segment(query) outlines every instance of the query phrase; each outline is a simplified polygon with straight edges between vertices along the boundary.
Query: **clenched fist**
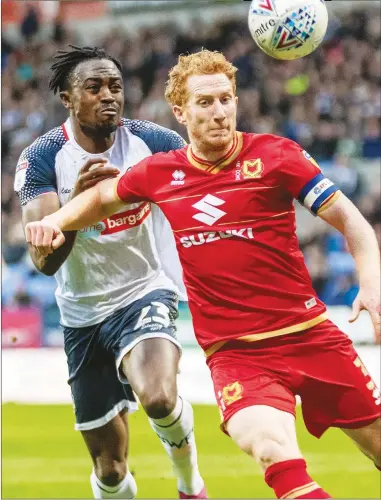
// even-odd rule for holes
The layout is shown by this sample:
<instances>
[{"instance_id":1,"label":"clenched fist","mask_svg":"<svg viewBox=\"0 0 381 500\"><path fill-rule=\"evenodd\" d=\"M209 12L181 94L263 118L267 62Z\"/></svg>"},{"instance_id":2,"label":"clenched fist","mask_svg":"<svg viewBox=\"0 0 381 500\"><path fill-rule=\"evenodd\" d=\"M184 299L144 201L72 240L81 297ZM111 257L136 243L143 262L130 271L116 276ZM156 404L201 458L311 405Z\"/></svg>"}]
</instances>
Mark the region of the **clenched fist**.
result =
<instances>
[{"instance_id":1,"label":"clenched fist","mask_svg":"<svg viewBox=\"0 0 381 500\"><path fill-rule=\"evenodd\" d=\"M42 220L28 223L25 227L25 231L26 241L37 248L38 252L43 256L46 256L52 253L66 241L63 233L57 225L52 223L46 218Z\"/></svg>"}]
</instances>

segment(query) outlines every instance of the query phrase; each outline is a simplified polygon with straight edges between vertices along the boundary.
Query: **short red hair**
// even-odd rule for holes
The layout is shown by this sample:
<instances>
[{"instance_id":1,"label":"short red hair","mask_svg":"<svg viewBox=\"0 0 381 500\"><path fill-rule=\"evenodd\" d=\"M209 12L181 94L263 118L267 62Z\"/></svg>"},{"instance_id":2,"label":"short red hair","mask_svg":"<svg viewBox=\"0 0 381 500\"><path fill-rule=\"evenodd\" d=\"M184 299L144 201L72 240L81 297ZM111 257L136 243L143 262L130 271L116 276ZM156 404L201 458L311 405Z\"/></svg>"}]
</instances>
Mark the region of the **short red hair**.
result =
<instances>
[{"instance_id":1,"label":"short red hair","mask_svg":"<svg viewBox=\"0 0 381 500\"><path fill-rule=\"evenodd\" d=\"M196 53L187 55L179 55L178 62L170 71L165 91L165 99L172 105L183 106L187 100L186 83L188 77L192 75L204 75L221 73L226 75L232 84L234 95L236 91L236 76L237 68L230 63L221 52L215 51L203 50Z\"/></svg>"}]
</instances>

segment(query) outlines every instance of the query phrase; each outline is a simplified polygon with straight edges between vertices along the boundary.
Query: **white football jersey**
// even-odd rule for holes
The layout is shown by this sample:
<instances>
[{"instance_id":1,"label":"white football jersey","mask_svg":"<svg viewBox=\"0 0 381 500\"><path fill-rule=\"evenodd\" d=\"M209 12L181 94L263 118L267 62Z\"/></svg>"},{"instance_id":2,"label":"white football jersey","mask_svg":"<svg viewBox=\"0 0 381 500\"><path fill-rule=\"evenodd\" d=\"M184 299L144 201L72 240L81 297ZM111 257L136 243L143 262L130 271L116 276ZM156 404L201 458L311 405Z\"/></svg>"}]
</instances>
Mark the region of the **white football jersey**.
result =
<instances>
[{"instance_id":1,"label":"white football jersey","mask_svg":"<svg viewBox=\"0 0 381 500\"><path fill-rule=\"evenodd\" d=\"M63 326L84 327L99 323L115 311L126 306L153 290L165 288L179 293L181 298L185 298L185 291L182 279L182 270L178 258L173 235L168 222L159 208L147 201L124 206L121 211L102 221L78 231L72 251L55 276L57 283L56 297ZM177 133L147 121L123 119L115 134L115 141L109 150L100 154L91 154L82 149L74 140L70 117L63 125L52 130L40 137L21 154L16 170L15 189L23 205L48 192L57 192L61 205L68 201L77 179L80 168L88 158L105 157L123 173L129 168L151 154L182 148L185 143Z\"/></svg>"}]
</instances>

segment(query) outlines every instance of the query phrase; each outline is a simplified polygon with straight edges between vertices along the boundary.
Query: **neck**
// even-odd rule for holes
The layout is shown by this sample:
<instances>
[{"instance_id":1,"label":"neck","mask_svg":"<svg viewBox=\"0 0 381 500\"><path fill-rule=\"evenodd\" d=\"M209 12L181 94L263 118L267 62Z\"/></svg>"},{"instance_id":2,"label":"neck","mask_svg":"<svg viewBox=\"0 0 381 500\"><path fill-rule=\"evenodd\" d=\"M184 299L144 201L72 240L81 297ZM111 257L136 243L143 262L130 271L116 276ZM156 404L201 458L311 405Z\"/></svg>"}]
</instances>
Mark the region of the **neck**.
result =
<instances>
[{"instance_id":1,"label":"neck","mask_svg":"<svg viewBox=\"0 0 381 500\"><path fill-rule=\"evenodd\" d=\"M72 117L71 122L74 137L76 141L83 149L89 153L93 154L102 153L109 149L112 145L114 141L115 136L115 132L111 132L105 136L105 131L99 131L85 127L76 120L75 121Z\"/></svg>"},{"instance_id":2,"label":"neck","mask_svg":"<svg viewBox=\"0 0 381 500\"><path fill-rule=\"evenodd\" d=\"M233 145L234 139L231 140L227 146L220 148L222 149L217 149L213 150L207 147L203 147L202 145L196 143L194 140L190 139L190 143L192 150L193 154L201 159L211 162L215 163L216 162L223 157L229 152Z\"/></svg>"}]
</instances>

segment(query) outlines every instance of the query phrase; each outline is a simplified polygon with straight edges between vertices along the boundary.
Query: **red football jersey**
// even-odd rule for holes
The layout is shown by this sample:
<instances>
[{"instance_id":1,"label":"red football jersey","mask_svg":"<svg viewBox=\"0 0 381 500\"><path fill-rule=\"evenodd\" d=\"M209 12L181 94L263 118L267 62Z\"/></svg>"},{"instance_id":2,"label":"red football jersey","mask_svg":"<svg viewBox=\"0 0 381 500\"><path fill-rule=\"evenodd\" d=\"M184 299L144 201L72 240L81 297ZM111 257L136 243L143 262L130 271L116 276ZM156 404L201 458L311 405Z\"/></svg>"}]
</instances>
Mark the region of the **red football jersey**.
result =
<instances>
[{"instance_id":1,"label":"red football jersey","mask_svg":"<svg viewBox=\"0 0 381 500\"><path fill-rule=\"evenodd\" d=\"M337 187L322 174L315 161L299 146L290 140L268 134L248 134L237 132L231 150L216 164L195 157L190 146L167 153L159 153L145 159L122 176L117 186L117 195L127 203L148 199L160 207L169 221L175 236L177 248L181 261L197 340L208 355L232 338L253 341L303 330L326 319L325 306L316 296L295 234L296 225L293 201L295 197L314 213L332 203L339 193Z\"/></svg>"}]
</instances>

